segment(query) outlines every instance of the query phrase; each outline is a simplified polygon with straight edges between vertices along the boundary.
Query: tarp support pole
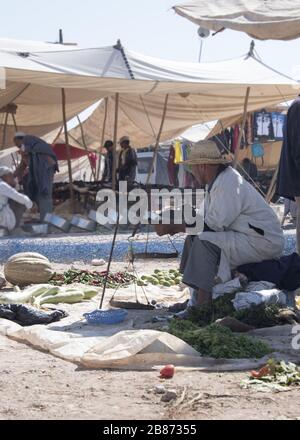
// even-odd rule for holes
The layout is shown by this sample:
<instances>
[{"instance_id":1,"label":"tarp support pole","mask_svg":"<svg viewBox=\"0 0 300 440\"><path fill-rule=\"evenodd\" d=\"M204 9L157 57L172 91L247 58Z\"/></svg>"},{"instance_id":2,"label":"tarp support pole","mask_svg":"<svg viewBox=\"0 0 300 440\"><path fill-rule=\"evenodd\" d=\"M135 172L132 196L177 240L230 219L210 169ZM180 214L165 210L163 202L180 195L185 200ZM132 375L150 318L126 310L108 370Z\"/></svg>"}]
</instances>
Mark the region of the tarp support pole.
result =
<instances>
[{"instance_id":1,"label":"tarp support pole","mask_svg":"<svg viewBox=\"0 0 300 440\"><path fill-rule=\"evenodd\" d=\"M69 182L70 192L70 202L71 200L70 209L70 213L74 214L75 210L75 203L74 190L72 172L71 155L71 151L69 142L69 138L67 125L66 106L66 97L65 90L66 89L62 88L62 105L63 121L65 138L65 142L67 150L67 157L69 178L70 184Z\"/></svg>"},{"instance_id":2,"label":"tarp support pole","mask_svg":"<svg viewBox=\"0 0 300 440\"><path fill-rule=\"evenodd\" d=\"M102 155L104 143L106 127L107 122L108 110L108 98L105 98L105 112L104 117L102 130L101 143L99 153L99 160L97 174L97 181L99 180L100 176L101 163L102 159Z\"/></svg>"},{"instance_id":3,"label":"tarp support pole","mask_svg":"<svg viewBox=\"0 0 300 440\"><path fill-rule=\"evenodd\" d=\"M114 142L113 149L113 161L112 180L112 188L115 192L116 188L117 166L117 147L118 129L118 125L119 105L119 93L116 93L115 98L115 111L114 132L114 137L113 144Z\"/></svg>"},{"instance_id":4,"label":"tarp support pole","mask_svg":"<svg viewBox=\"0 0 300 440\"><path fill-rule=\"evenodd\" d=\"M157 137L152 161L148 176L147 178L146 185L149 185L154 168L155 162L157 157L160 141L164 126L167 110L169 97L168 93L165 98L165 99L162 118L160 128Z\"/></svg>"},{"instance_id":5,"label":"tarp support pole","mask_svg":"<svg viewBox=\"0 0 300 440\"><path fill-rule=\"evenodd\" d=\"M84 147L86 151L88 156L91 169L94 181L96 180L96 173L94 169L93 170L92 162L89 155L89 151L85 140L85 137L83 128L82 123L79 116L77 116L77 118L81 132L82 142Z\"/></svg>"},{"instance_id":6,"label":"tarp support pole","mask_svg":"<svg viewBox=\"0 0 300 440\"><path fill-rule=\"evenodd\" d=\"M250 92L250 87L247 88L247 90L244 105L244 110L242 123L241 128L239 135L238 141L235 153L233 166L236 169L239 162L240 148L245 127L247 118L247 114L248 104Z\"/></svg>"},{"instance_id":7,"label":"tarp support pole","mask_svg":"<svg viewBox=\"0 0 300 440\"><path fill-rule=\"evenodd\" d=\"M275 194L277 181L279 169L279 164L278 164L272 179L270 185L269 189L266 196L266 200L269 205L274 195Z\"/></svg>"},{"instance_id":8,"label":"tarp support pole","mask_svg":"<svg viewBox=\"0 0 300 440\"><path fill-rule=\"evenodd\" d=\"M9 113L8 114L8 110L5 115L5 120L3 130L3 134L2 145L1 150L3 150L5 148L6 138L7 129Z\"/></svg>"}]
</instances>

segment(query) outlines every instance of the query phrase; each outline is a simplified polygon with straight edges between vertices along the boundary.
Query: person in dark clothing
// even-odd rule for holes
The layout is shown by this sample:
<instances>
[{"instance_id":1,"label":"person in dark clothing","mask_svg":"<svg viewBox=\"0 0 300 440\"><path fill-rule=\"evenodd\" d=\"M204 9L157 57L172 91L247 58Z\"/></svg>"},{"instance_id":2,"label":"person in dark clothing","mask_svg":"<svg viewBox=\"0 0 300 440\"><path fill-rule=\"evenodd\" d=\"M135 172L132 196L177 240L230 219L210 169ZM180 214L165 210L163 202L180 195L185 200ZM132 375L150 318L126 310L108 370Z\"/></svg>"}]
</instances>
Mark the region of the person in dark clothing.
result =
<instances>
[{"instance_id":1,"label":"person in dark clothing","mask_svg":"<svg viewBox=\"0 0 300 440\"><path fill-rule=\"evenodd\" d=\"M102 179L102 181L104 181L111 184L112 180L113 160L113 141L109 140L107 140L104 145L105 150L106 148L105 167Z\"/></svg>"},{"instance_id":2,"label":"person in dark clothing","mask_svg":"<svg viewBox=\"0 0 300 440\"><path fill-rule=\"evenodd\" d=\"M297 205L297 249L300 254L300 97L298 97L291 106L288 111L286 125L284 129L284 138L281 156L280 160L276 191L277 195L284 197L291 200L295 200Z\"/></svg>"},{"instance_id":3,"label":"person in dark clothing","mask_svg":"<svg viewBox=\"0 0 300 440\"><path fill-rule=\"evenodd\" d=\"M136 152L130 145L130 140L126 135L120 139L119 143L122 149L119 156L119 160L118 171L119 181L126 181L130 185L134 183L136 177L137 161L137 156Z\"/></svg>"},{"instance_id":4,"label":"person in dark clothing","mask_svg":"<svg viewBox=\"0 0 300 440\"><path fill-rule=\"evenodd\" d=\"M54 174L59 171L57 158L51 146L41 139L40 138L22 133L16 133L14 140L15 144L20 150L22 157L21 163L15 173L15 177L19 177L23 175L24 171L28 168L29 169L26 188L26 194L29 198L37 203L40 214L40 220L43 221L47 213L51 213L53 210L53 199L52 195L53 187Z\"/></svg>"}]
</instances>

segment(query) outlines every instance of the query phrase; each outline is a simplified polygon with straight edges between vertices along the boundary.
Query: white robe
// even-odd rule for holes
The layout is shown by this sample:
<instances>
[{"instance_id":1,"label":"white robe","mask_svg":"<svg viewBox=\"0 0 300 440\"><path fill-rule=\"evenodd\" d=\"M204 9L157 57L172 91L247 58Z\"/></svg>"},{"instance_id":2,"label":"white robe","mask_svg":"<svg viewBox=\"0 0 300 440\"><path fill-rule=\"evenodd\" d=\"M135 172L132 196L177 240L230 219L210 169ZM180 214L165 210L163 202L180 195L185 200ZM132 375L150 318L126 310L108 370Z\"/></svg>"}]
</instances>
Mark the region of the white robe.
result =
<instances>
[{"instance_id":1,"label":"white robe","mask_svg":"<svg viewBox=\"0 0 300 440\"><path fill-rule=\"evenodd\" d=\"M203 232L199 234L199 238L213 243L222 250L218 276L223 283L231 280L231 270L243 264L261 262L265 260L281 257L284 247L284 238L280 223L275 213L255 188L242 178L240 174L230 166L219 175L213 185L211 190L206 193L205 202L205 222L214 232ZM249 225L264 231L263 236L251 229Z\"/></svg>"},{"instance_id":2,"label":"white robe","mask_svg":"<svg viewBox=\"0 0 300 440\"><path fill-rule=\"evenodd\" d=\"M7 228L10 232L14 229L16 225L16 220L15 215L8 203L10 199L15 201L20 204L25 205L27 209L31 209L33 205L32 201L25 195L21 194L5 182L0 179L0 227Z\"/></svg>"}]
</instances>

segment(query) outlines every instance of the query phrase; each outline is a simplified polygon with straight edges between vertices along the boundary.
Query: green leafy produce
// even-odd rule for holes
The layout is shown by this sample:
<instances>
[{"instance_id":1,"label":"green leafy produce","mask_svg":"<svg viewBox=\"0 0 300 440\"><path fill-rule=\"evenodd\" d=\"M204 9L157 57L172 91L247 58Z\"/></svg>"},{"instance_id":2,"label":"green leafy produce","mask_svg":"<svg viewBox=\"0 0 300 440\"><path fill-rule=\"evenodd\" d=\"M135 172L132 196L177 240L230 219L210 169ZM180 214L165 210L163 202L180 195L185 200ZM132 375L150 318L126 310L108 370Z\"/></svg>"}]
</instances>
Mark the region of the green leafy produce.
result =
<instances>
[{"instance_id":1,"label":"green leafy produce","mask_svg":"<svg viewBox=\"0 0 300 440\"><path fill-rule=\"evenodd\" d=\"M282 319L280 316L280 308L276 305L268 305L262 304L258 305L254 305L246 309L239 311L235 311L232 301L237 294L233 293L231 294L227 294L214 300L211 305L204 305L200 308L191 308L189 315L190 320L200 326L205 326L225 317L232 317L245 324L247 324L256 328L265 328L283 324Z\"/></svg>"},{"instance_id":2,"label":"green leafy produce","mask_svg":"<svg viewBox=\"0 0 300 440\"><path fill-rule=\"evenodd\" d=\"M247 309L235 312L234 317L240 321L244 323L252 326L256 328L263 328L270 327L282 324L282 320L280 317L280 307L274 304L269 305L261 304L259 305L254 305Z\"/></svg>"},{"instance_id":3,"label":"green leafy produce","mask_svg":"<svg viewBox=\"0 0 300 440\"><path fill-rule=\"evenodd\" d=\"M259 375L260 372L252 372L251 377L243 381L241 385L245 388L254 388L258 390L265 391L285 391L288 387L300 385L300 372L298 367L294 364L289 362L281 361L279 362L273 359L270 359L265 367L263 367L260 371L264 370L266 374Z\"/></svg>"},{"instance_id":4,"label":"green leafy produce","mask_svg":"<svg viewBox=\"0 0 300 440\"><path fill-rule=\"evenodd\" d=\"M238 336L232 333L232 331L226 328L213 324L203 328L199 328L197 325L190 321L172 320L169 327L169 332L183 340L197 350L201 355L216 358L238 359L249 358L260 358L272 352L271 348L268 345L261 341L255 340L246 336Z\"/></svg>"},{"instance_id":5,"label":"green leafy produce","mask_svg":"<svg viewBox=\"0 0 300 440\"><path fill-rule=\"evenodd\" d=\"M78 283L94 286L98 286L102 287L104 284L107 272L93 272L86 270L71 269L61 274L55 274L50 283L59 286L64 285L68 285ZM120 286L128 286L132 283L136 281L136 277L128 272L117 272L119 273L109 274L108 278L107 287L110 288L116 288Z\"/></svg>"}]
</instances>

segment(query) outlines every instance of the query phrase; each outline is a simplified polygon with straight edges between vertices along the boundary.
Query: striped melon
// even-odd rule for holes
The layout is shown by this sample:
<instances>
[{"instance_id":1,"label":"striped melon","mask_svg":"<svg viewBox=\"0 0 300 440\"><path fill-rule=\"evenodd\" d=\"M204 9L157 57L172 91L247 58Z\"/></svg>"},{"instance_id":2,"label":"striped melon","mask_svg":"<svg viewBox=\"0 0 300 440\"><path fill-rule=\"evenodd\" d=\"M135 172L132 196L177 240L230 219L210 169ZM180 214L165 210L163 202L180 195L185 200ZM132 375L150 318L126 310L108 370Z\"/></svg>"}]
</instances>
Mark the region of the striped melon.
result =
<instances>
[{"instance_id":1,"label":"striped melon","mask_svg":"<svg viewBox=\"0 0 300 440\"><path fill-rule=\"evenodd\" d=\"M22 286L26 286L32 284L43 284L48 282L54 274L51 264L47 258L37 253L21 253L13 256L8 260L4 267L4 274L7 281L14 285Z\"/></svg>"}]
</instances>

